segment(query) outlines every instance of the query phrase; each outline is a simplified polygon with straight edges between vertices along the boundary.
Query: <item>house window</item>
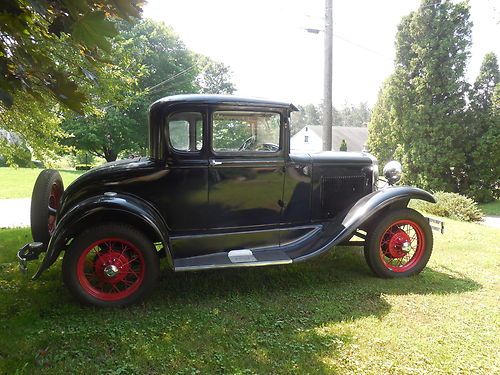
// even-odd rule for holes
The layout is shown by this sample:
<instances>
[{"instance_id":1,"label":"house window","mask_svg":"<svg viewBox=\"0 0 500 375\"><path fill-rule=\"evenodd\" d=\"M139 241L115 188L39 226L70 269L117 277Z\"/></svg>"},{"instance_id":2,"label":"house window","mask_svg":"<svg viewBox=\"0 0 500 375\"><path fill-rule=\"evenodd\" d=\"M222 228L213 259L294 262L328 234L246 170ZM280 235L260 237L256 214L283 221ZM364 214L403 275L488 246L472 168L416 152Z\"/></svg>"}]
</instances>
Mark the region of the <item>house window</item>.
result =
<instances>
[{"instance_id":1,"label":"house window","mask_svg":"<svg viewBox=\"0 0 500 375\"><path fill-rule=\"evenodd\" d=\"M304 143L308 143L309 139L309 137L310 136L306 135L304 137Z\"/></svg>"}]
</instances>

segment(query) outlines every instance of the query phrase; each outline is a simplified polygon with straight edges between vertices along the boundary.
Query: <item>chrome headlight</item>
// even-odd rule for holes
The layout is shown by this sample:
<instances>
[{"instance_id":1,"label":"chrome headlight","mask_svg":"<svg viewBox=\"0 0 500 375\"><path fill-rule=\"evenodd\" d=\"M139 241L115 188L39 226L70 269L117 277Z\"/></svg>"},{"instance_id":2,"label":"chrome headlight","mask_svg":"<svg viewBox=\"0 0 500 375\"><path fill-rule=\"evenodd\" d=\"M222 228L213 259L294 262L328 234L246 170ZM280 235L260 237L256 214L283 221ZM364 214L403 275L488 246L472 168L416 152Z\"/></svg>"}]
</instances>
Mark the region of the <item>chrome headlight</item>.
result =
<instances>
[{"instance_id":1,"label":"chrome headlight","mask_svg":"<svg viewBox=\"0 0 500 375\"><path fill-rule=\"evenodd\" d=\"M389 184L392 185L398 182L401 178L402 172L402 168L401 164L397 161L390 161L385 165L383 169L383 173Z\"/></svg>"}]
</instances>

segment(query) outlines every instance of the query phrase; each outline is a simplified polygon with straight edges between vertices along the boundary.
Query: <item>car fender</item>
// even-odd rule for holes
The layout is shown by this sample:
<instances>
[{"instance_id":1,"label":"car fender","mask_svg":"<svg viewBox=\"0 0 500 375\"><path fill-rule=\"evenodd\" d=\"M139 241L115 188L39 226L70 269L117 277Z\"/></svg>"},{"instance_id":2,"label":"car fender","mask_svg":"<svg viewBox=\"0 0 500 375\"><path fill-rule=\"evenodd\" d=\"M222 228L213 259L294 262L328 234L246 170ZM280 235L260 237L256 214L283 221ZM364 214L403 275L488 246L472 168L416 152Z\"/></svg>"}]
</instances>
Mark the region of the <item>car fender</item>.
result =
<instances>
[{"instance_id":1,"label":"car fender","mask_svg":"<svg viewBox=\"0 0 500 375\"><path fill-rule=\"evenodd\" d=\"M433 203L437 202L433 195L421 189L412 187L403 186L399 187L390 187L376 191L365 196L357 202L342 216L337 220L324 224L323 236L317 236L316 243L309 247L315 249L312 251L302 251L302 254L296 254L293 261L298 262L310 259L328 250L333 246L337 245L343 241L348 239L362 225L372 219L385 208L393 206L400 207L406 207L410 199L418 199ZM340 219L342 223L339 225Z\"/></svg>"},{"instance_id":2,"label":"car fender","mask_svg":"<svg viewBox=\"0 0 500 375\"><path fill-rule=\"evenodd\" d=\"M68 242L73 236L77 229L90 220L96 219L102 215L119 215L118 221L123 220L138 224L151 230L161 241L170 260L171 260L170 247L168 235L168 228L158 211L146 201L138 197L131 195L112 192L108 192L101 195L89 197L75 205L66 211L62 217L58 218L58 222L55 230L49 241L44 259L32 279L36 279L56 261L61 251L65 249Z\"/></svg>"}]
</instances>

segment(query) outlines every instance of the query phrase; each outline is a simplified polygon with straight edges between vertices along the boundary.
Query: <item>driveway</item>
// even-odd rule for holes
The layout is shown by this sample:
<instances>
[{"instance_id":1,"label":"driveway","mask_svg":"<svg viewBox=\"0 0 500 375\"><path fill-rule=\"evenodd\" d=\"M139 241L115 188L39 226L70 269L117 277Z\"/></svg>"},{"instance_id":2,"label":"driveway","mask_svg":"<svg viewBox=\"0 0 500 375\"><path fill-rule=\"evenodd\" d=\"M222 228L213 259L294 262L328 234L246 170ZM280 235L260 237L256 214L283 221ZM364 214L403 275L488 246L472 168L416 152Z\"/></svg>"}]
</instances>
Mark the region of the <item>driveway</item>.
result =
<instances>
[{"instance_id":1,"label":"driveway","mask_svg":"<svg viewBox=\"0 0 500 375\"><path fill-rule=\"evenodd\" d=\"M30 206L31 198L21 198L19 199L0 199L0 228L25 227L30 225Z\"/></svg>"},{"instance_id":2,"label":"driveway","mask_svg":"<svg viewBox=\"0 0 500 375\"><path fill-rule=\"evenodd\" d=\"M500 216L484 216L483 219L482 224L492 227L496 228L500 228Z\"/></svg>"}]
</instances>

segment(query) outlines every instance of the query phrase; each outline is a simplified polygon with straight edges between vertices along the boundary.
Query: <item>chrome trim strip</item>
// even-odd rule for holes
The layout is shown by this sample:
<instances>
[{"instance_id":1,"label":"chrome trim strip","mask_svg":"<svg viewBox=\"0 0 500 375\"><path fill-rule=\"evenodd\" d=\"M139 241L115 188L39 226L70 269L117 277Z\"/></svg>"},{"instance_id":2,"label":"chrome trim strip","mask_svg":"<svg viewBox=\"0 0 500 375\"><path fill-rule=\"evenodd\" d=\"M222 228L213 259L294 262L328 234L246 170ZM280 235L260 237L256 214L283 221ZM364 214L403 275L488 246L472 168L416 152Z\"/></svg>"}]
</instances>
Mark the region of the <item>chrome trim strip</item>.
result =
<instances>
[{"instance_id":1,"label":"chrome trim strip","mask_svg":"<svg viewBox=\"0 0 500 375\"><path fill-rule=\"evenodd\" d=\"M261 266L290 264L293 262L292 259L285 259L285 260L254 262L236 263L225 264L211 265L192 266L176 267L174 269L175 272L188 271L193 271L210 269L223 268L249 267Z\"/></svg>"}]
</instances>

